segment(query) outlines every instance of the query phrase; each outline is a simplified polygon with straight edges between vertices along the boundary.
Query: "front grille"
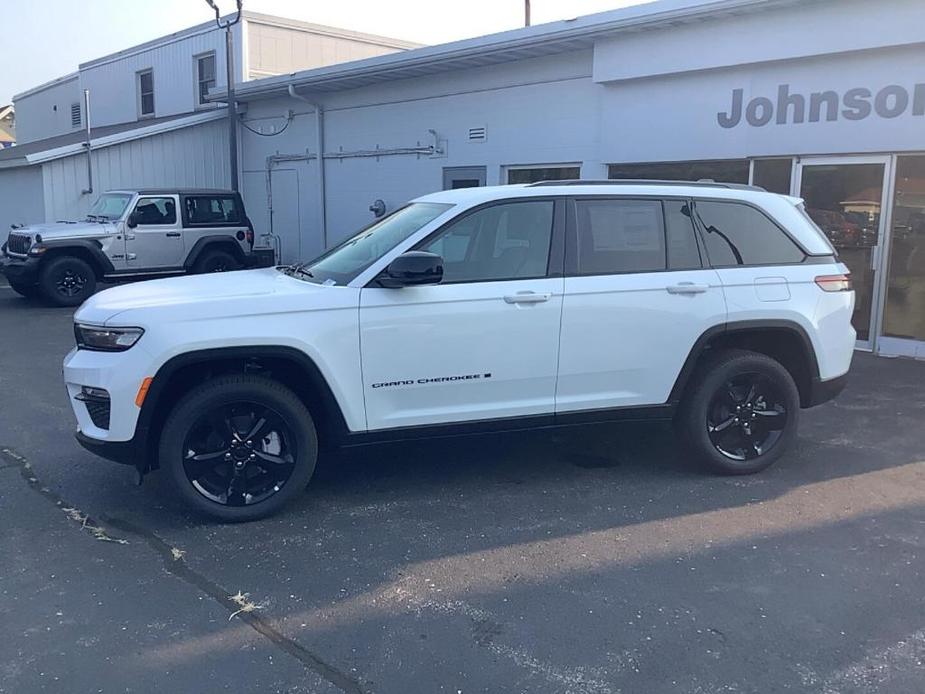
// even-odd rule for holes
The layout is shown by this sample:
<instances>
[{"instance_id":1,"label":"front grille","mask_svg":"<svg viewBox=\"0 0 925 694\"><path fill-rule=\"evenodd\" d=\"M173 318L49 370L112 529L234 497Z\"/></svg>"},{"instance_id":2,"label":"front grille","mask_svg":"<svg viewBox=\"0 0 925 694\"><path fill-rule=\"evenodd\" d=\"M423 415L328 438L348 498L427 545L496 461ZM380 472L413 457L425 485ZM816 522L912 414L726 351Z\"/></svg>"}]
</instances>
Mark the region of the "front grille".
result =
<instances>
[{"instance_id":1,"label":"front grille","mask_svg":"<svg viewBox=\"0 0 925 694\"><path fill-rule=\"evenodd\" d=\"M9 254L26 255L31 247L31 237L29 236L14 234L11 233L8 238L7 247Z\"/></svg>"},{"instance_id":2,"label":"front grille","mask_svg":"<svg viewBox=\"0 0 925 694\"><path fill-rule=\"evenodd\" d=\"M95 427L108 431L110 424L110 416L111 402L107 392L95 388L91 390L84 389L81 393L76 396L76 399L84 403L90 418Z\"/></svg>"}]
</instances>

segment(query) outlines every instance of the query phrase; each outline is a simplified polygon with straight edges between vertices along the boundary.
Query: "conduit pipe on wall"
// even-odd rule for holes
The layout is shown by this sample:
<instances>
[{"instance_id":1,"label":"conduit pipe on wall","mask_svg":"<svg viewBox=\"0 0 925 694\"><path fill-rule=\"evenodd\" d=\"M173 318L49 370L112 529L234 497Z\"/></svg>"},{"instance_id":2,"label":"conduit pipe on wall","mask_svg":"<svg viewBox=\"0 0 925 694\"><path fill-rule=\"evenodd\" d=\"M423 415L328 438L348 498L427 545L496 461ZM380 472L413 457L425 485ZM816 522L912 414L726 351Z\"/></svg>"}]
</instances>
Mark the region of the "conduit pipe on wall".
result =
<instances>
[{"instance_id":1,"label":"conduit pipe on wall","mask_svg":"<svg viewBox=\"0 0 925 694\"><path fill-rule=\"evenodd\" d=\"M83 94L84 98L84 115L86 123L85 134L85 140L84 145L87 155L87 169L88 187L81 192L84 194L93 194L93 188L92 153L91 137L90 108L90 94L89 89L85 89Z\"/></svg>"},{"instance_id":2,"label":"conduit pipe on wall","mask_svg":"<svg viewBox=\"0 0 925 694\"><path fill-rule=\"evenodd\" d=\"M305 103L312 107L316 116L316 148L319 165L318 186L319 208L319 222L321 233L322 247L327 250L328 240L326 222L327 218L326 211L326 195L324 153L324 112L321 105L297 93L294 87L291 83L288 87L289 96Z\"/></svg>"}]
</instances>

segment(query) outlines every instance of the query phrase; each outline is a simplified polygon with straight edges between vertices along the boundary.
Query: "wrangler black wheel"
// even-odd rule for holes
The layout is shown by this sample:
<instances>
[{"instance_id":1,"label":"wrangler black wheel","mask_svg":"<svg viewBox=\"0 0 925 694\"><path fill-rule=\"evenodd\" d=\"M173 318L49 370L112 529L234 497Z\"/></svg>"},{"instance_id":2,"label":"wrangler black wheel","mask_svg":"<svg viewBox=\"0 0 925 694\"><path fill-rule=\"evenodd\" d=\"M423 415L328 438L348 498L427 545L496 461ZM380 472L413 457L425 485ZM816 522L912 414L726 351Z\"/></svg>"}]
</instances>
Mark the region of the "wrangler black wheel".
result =
<instances>
[{"instance_id":1,"label":"wrangler black wheel","mask_svg":"<svg viewBox=\"0 0 925 694\"><path fill-rule=\"evenodd\" d=\"M235 271L240 269L241 265L235 257L230 252L219 249L205 251L195 264L193 270L194 274L200 274Z\"/></svg>"},{"instance_id":2,"label":"wrangler black wheel","mask_svg":"<svg viewBox=\"0 0 925 694\"><path fill-rule=\"evenodd\" d=\"M800 403L798 391L791 375L781 364L765 355L741 350L727 350L706 361L700 368L686 396L679 414L680 432L687 447L702 461L715 470L731 474L745 474L760 471L775 462L787 449L796 437Z\"/></svg>"},{"instance_id":3,"label":"wrangler black wheel","mask_svg":"<svg viewBox=\"0 0 925 694\"><path fill-rule=\"evenodd\" d=\"M80 258L69 256L57 256L49 259L43 263L40 273L39 286L41 295L50 302L58 306L79 306L96 291L96 276L92 267L85 261Z\"/></svg>"},{"instance_id":4,"label":"wrangler black wheel","mask_svg":"<svg viewBox=\"0 0 925 694\"><path fill-rule=\"evenodd\" d=\"M165 425L160 444L160 463L180 497L195 509L225 521L253 520L275 512L304 489L314 469L317 456L317 440L311 416L302 402L282 384L255 376L241 375L215 379L194 390L181 400Z\"/></svg>"}]
</instances>

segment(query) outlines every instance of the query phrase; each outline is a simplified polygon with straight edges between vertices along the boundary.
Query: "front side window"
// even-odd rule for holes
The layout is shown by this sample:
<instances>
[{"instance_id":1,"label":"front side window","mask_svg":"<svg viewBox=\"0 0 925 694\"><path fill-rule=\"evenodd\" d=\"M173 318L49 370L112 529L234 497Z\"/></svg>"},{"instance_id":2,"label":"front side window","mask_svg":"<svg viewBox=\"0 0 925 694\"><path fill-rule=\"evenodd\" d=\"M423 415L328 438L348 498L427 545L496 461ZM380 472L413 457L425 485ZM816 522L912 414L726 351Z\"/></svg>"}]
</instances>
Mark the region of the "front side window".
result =
<instances>
[{"instance_id":1,"label":"front side window","mask_svg":"<svg viewBox=\"0 0 925 694\"><path fill-rule=\"evenodd\" d=\"M380 258L452 207L450 204L430 203L411 203L367 227L311 262L299 266L301 276L307 277L316 282L331 281L339 285L347 284Z\"/></svg>"},{"instance_id":2,"label":"front side window","mask_svg":"<svg viewBox=\"0 0 925 694\"><path fill-rule=\"evenodd\" d=\"M477 210L450 224L434 238L428 240L418 249L441 255L444 261L444 283L495 281L544 277L547 272L552 235L554 202L550 200L501 203Z\"/></svg>"},{"instance_id":3,"label":"front side window","mask_svg":"<svg viewBox=\"0 0 925 694\"><path fill-rule=\"evenodd\" d=\"M100 196L95 202L88 212L88 218L96 220L101 219L113 220L121 218L133 195L126 193L108 193Z\"/></svg>"},{"instance_id":4,"label":"front side window","mask_svg":"<svg viewBox=\"0 0 925 694\"><path fill-rule=\"evenodd\" d=\"M578 275L596 275L635 272L652 272L666 269L666 252L662 202L655 200L580 200L576 202L578 226L577 253Z\"/></svg>"},{"instance_id":5,"label":"front side window","mask_svg":"<svg viewBox=\"0 0 925 694\"><path fill-rule=\"evenodd\" d=\"M701 227L708 257L711 264L716 267L787 264L798 263L804 260L804 253L788 235L764 213L748 205L733 202L697 201L695 205L695 215Z\"/></svg>"},{"instance_id":6,"label":"front side window","mask_svg":"<svg viewBox=\"0 0 925 694\"><path fill-rule=\"evenodd\" d=\"M139 226L150 225L167 225L176 223L176 205L173 198L165 197L151 197L147 198L141 198L138 202L133 213L135 221Z\"/></svg>"},{"instance_id":7,"label":"front side window","mask_svg":"<svg viewBox=\"0 0 925 694\"><path fill-rule=\"evenodd\" d=\"M216 73L215 54L212 53L207 55L196 58L197 68L197 85L198 105L204 105L208 103L208 91L215 86L216 80Z\"/></svg>"},{"instance_id":8,"label":"front side window","mask_svg":"<svg viewBox=\"0 0 925 694\"><path fill-rule=\"evenodd\" d=\"M240 212L236 199L232 196L187 196L184 201L187 223L191 225L203 225L222 226L239 224L243 223L243 216Z\"/></svg>"},{"instance_id":9,"label":"front side window","mask_svg":"<svg viewBox=\"0 0 925 694\"><path fill-rule=\"evenodd\" d=\"M154 100L153 70L148 70L137 73L139 108L139 114L142 116L153 116L155 112Z\"/></svg>"}]
</instances>

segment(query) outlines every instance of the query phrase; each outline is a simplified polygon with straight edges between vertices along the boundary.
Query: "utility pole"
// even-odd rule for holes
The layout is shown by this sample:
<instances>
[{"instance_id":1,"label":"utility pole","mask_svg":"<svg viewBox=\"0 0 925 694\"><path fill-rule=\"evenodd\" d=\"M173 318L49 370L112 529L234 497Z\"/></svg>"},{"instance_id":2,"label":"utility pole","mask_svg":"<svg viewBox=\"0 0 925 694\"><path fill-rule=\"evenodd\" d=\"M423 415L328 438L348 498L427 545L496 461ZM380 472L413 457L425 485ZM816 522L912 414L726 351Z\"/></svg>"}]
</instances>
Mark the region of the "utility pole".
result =
<instances>
[{"instance_id":1,"label":"utility pole","mask_svg":"<svg viewBox=\"0 0 925 694\"><path fill-rule=\"evenodd\" d=\"M215 14L215 20L218 27L225 30L226 46L226 69L229 139L229 151L230 179L232 191L237 192L239 188L237 160L237 107L235 97L234 50L232 27L240 21L242 9L243 0L236 0L237 10L234 19L228 19L223 22L220 17L220 11L213 0L206 0L207 4L212 8Z\"/></svg>"},{"instance_id":2,"label":"utility pole","mask_svg":"<svg viewBox=\"0 0 925 694\"><path fill-rule=\"evenodd\" d=\"M531 24L531 0L524 0L525 23L524 25L528 28Z\"/></svg>"}]
</instances>

